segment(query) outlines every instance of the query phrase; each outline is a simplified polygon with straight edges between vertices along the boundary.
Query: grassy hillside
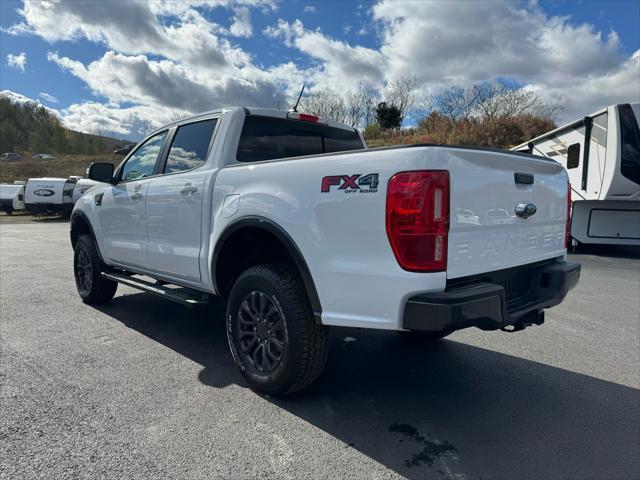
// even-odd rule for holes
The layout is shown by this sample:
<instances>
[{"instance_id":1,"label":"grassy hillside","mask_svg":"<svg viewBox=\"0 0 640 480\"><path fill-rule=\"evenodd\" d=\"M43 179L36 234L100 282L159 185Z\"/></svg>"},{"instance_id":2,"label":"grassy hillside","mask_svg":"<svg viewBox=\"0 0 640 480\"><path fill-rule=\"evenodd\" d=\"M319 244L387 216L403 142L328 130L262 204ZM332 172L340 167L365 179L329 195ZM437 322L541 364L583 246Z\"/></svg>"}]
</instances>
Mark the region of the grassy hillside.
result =
<instances>
[{"instance_id":1,"label":"grassy hillside","mask_svg":"<svg viewBox=\"0 0 640 480\"><path fill-rule=\"evenodd\" d=\"M20 154L23 158L17 162L0 162L0 182L11 182L30 178L47 176L56 177L67 177L71 175L86 176L86 169L93 162L104 161L118 164L123 158L112 153L118 146L132 142L74 131L63 127L56 114L39 104L29 101L18 102L5 95L0 95L0 153L13 152ZM32 159L34 153L46 153L57 157L50 160Z\"/></svg>"},{"instance_id":2,"label":"grassy hillside","mask_svg":"<svg viewBox=\"0 0 640 480\"><path fill-rule=\"evenodd\" d=\"M505 116L493 118L470 118L453 120L433 112L428 116L421 119L416 127L402 130L383 130L377 125L371 125L364 131L368 146L375 147L404 144L429 143L451 145L487 146L502 148L510 148L551 130L555 128L555 123L547 118L526 114L514 116Z\"/></svg>"},{"instance_id":3,"label":"grassy hillside","mask_svg":"<svg viewBox=\"0 0 640 480\"><path fill-rule=\"evenodd\" d=\"M123 157L108 154L88 155L69 155L65 154L57 157L55 160L44 160L25 158L18 162L0 163L0 183L10 183L16 180L26 180L36 177L60 177L65 178L71 175L77 175L86 177L86 170L91 163L96 162L108 162L116 164L120 163Z\"/></svg>"},{"instance_id":4,"label":"grassy hillside","mask_svg":"<svg viewBox=\"0 0 640 480\"><path fill-rule=\"evenodd\" d=\"M117 139L74 131L63 127L55 113L41 105L30 101L16 102L6 95L0 95L0 149L0 153L11 152L19 153L26 157L36 153L48 153L56 155L67 154L84 154L88 155L107 154L113 151L119 144L128 143Z\"/></svg>"}]
</instances>

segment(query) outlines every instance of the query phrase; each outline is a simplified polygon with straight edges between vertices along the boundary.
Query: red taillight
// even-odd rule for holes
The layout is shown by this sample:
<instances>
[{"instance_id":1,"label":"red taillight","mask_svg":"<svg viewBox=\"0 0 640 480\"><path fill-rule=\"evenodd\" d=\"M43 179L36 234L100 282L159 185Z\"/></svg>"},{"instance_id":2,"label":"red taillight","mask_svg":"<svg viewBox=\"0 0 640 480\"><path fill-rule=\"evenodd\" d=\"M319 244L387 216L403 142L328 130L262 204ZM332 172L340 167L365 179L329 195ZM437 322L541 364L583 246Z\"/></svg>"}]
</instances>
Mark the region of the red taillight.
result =
<instances>
[{"instance_id":1,"label":"red taillight","mask_svg":"<svg viewBox=\"0 0 640 480\"><path fill-rule=\"evenodd\" d=\"M287 115L287 118L297 120L304 121L312 123L324 123L320 121L320 117L314 115L303 113L294 112L290 111Z\"/></svg>"},{"instance_id":2,"label":"red taillight","mask_svg":"<svg viewBox=\"0 0 640 480\"><path fill-rule=\"evenodd\" d=\"M572 196L571 191L572 191L570 183L568 181L567 204L567 215L566 219L565 240L565 248L569 248L570 238L571 218L572 200Z\"/></svg>"},{"instance_id":3,"label":"red taillight","mask_svg":"<svg viewBox=\"0 0 640 480\"><path fill-rule=\"evenodd\" d=\"M298 117L300 121L305 121L309 122L316 123L319 121L319 117L313 115L302 113L300 113Z\"/></svg>"},{"instance_id":4,"label":"red taillight","mask_svg":"<svg viewBox=\"0 0 640 480\"><path fill-rule=\"evenodd\" d=\"M406 270L420 272L446 271L449 219L449 173L445 171L411 171L396 174L389 180L387 194L386 217L386 226L389 240L399 265Z\"/></svg>"}]
</instances>

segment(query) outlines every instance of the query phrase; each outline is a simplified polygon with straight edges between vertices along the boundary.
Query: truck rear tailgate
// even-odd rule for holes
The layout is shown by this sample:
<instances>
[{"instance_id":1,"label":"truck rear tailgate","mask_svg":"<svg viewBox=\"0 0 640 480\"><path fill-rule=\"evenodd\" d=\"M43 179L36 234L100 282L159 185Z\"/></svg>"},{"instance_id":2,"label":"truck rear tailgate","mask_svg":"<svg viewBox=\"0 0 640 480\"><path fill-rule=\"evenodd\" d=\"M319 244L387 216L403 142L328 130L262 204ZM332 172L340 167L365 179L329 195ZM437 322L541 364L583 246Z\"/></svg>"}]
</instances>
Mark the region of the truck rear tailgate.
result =
<instances>
[{"instance_id":1,"label":"truck rear tailgate","mask_svg":"<svg viewBox=\"0 0 640 480\"><path fill-rule=\"evenodd\" d=\"M564 255L565 251L565 232L567 216L567 176L562 166L555 162L515 154L481 150L446 148L450 167L450 227L449 231L447 273L448 278L455 278L527 264ZM516 214L516 207L519 203L521 207L527 206L529 216L524 213Z\"/></svg>"}]
</instances>

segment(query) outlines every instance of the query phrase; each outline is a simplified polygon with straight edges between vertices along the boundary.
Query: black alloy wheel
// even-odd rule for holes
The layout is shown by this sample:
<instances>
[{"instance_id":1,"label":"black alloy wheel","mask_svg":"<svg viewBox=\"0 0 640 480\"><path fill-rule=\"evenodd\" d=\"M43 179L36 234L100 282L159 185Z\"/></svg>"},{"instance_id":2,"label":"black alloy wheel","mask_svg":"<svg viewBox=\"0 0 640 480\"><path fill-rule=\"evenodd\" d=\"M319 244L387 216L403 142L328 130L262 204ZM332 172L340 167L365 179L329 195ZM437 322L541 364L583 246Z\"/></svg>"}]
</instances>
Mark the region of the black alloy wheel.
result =
<instances>
[{"instance_id":1,"label":"black alloy wheel","mask_svg":"<svg viewBox=\"0 0 640 480\"><path fill-rule=\"evenodd\" d=\"M81 235L75 243L74 252L74 274L77 290L80 296L85 303L94 304L102 304L107 302L112 299L116 292L118 284L115 282L102 277L101 273L107 270L106 265L102 262L93 238L89 235Z\"/></svg>"},{"instance_id":2,"label":"black alloy wheel","mask_svg":"<svg viewBox=\"0 0 640 480\"><path fill-rule=\"evenodd\" d=\"M93 269L90 254L84 246L79 246L77 253L75 265L75 275L76 283L79 293L86 295L91 291L93 276Z\"/></svg>"},{"instance_id":3,"label":"black alloy wheel","mask_svg":"<svg viewBox=\"0 0 640 480\"><path fill-rule=\"evenodd\" d=\"M270 297L265 293L258 291L252 291L245 296L240 304L236 318L238 337L238 353L242 356L242 360L260 372L267 373L276 369L282 361L286 346L286 337L285 324L282 313Z\"/></svg>"}]
</instances>

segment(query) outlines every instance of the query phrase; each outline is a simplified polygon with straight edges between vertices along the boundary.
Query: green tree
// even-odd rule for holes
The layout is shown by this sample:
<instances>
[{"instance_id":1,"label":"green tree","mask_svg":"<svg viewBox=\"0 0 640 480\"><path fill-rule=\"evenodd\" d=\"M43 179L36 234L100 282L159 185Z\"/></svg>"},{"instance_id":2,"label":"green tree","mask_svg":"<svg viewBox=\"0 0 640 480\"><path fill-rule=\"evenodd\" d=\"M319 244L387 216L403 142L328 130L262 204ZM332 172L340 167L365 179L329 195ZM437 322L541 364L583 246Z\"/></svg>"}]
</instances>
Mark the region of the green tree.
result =
<instances>
[{"instance_id":1,"label":"green tree","mask_svg":"<svg viewBox=\"0 0 640 480\"><path fill-rule=\"evenodd\" d=\"M403 119L401 110L396 106L392 104L388 104L385 102L380 102L377 107L376 112L377 122L380 127L384 129L393 129L400 128Z\"/></svg>"}]
</instances>

